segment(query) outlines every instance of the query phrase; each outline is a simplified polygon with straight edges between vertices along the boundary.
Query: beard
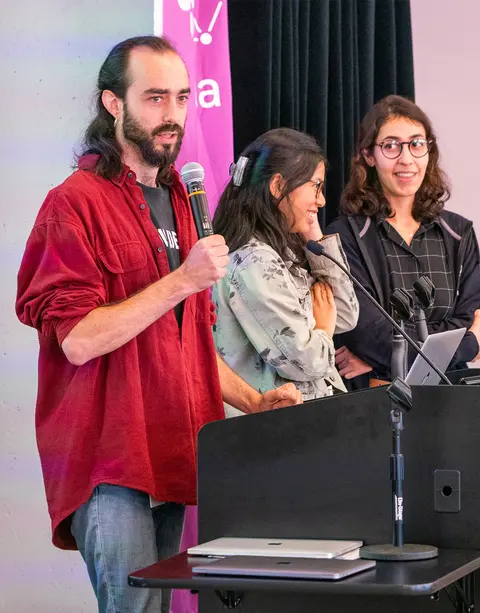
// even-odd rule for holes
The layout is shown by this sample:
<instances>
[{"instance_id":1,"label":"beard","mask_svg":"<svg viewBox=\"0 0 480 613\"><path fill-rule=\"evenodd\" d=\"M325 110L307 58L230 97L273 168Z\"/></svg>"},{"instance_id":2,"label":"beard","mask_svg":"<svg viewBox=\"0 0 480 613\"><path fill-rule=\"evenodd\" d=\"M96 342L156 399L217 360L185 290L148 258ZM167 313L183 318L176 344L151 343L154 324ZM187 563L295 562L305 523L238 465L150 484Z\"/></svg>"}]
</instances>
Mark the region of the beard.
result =
<instances>
[{"instance_id":1,"label":"beard","mask_svg":"<svg viewBox=\"0 0 480 613\"><path fill-rule=\"evenodd\" d=\"M126 103L124 107L123 134L126 141L136 145L140 152L144 160L149 166L158 168L160 173L162 171L168 172L170 165L174 163L180 151L184 133L184 129L179 124L173 123L165 123L157 127L149 134L141 125L129 111ZM171 145L155 145L155 137L164 132L174 132L178 135L176 141Z\"/></svg>"}]
</instances>

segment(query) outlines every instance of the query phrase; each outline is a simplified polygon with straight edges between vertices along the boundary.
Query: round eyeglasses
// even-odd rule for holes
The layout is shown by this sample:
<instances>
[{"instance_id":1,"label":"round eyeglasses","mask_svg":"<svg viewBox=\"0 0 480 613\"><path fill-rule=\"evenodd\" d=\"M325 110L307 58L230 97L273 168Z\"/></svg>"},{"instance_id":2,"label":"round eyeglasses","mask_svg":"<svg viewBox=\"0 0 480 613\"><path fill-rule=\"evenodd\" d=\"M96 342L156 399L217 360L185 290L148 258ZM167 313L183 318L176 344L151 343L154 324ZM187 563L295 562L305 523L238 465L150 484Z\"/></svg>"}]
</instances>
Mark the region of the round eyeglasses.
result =
<instances>
[{"instance_id":1,"label":"round eyeglasses","mask_svg":"<svg viewBox=\"0 0 480 613\"><path fill-rule=\"evenodd\" d=\"M380 147L384 156L389 159L397 159L402 153L404 145L408 145L409 150L412 156L416 158L424 157L430 150L434 140L421 138L415 138L410 141L405 141L403 142L392 139L388 139L379 143L375 143L375 146Z\"/></svg>"},{"instance_id":2,"label":"round eyeglasses","mask_svg":"<svg viewBox=\"0 0 480 613\"><path fill-rule=\"evenodd\" d=\"M315 187L315 199L318 200L323 193L324 185L325 185L324 181L320 180L309 180L309 182L313 184Z\"/></svg>"}]
</instances>

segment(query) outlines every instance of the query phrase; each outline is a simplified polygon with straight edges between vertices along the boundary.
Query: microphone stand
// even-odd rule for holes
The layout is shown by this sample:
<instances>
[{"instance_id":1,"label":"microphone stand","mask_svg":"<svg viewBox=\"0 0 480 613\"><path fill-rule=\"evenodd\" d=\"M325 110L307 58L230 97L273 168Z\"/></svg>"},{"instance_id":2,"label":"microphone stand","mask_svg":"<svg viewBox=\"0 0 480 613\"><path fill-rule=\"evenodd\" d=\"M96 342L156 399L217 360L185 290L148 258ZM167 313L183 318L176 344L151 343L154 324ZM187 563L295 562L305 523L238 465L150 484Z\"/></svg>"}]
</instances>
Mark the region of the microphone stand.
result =
<instances>
[{"instance_id":1,"label":"microphone stand","mask_svg":"<svg viewBox=\"0 0 480 613\"><path fill-rule=\"evenodd\" d=\"M405 333L402 335L394 331L392 345L392 350L391 367L390 371L392 380L398 377L403 381L407 375L408 369L408 348L406 342L405 322L409 320L412 316L412 301L410 296L403 288L395 288L391 294L390 299L390 303L398 320L400 327Z\"/></svg>"},{"instance_id":2,"label":"microphone stand","mask_svg":"<svg viewBox=\"0 0 480 613\"><path fill-rule=\"evenodd\" d=\"M392 379L399 378L403 380L405 379L407 372L407 344L403 336L394 331L392 343L392 351L391 368L390 370ZM404 322L400 320L399 323L400 327L405 331Z\"/></svg>"},{"instance_id":3,"label":"microphone stand","mask_svg":"<svg viewBox=\"0 0 480 613\"><path fill-rule=\"evenodd\" d=\"M432 545L404 543L404 522L403 518L404 500L403 486L404 476L404 458L401 448L401 434L403 430L403 414L409 412L412 406L411 391L409 386L398 377L387 387L386 391L389 397L391 406L390 415L390 425L392 433L392 452L390 456L390 478L392 486L392 543L381 544L365 546L360 549L360 557L367 559L386 561L402 561L423 560L438 557L438 548Z\"/></svg>"},{"instance_id":4,"label":"microphone stand","mask_svg":"<svg viewBox=\"0 0 480 613\"><path fill-rule=\"evenodd\" d=\"M404 470L404 458L401 448L401 433L403 429L403 415L412 408L411 389L398 375L386 389L391 404L390 417L390 425L392 433L392 452L390 456L390 477L392 485L392 543L365 546L360 549L360 557L367 559L386 561L399 561L422 560L438 557L438 549L430 545L404 543L404 524L403 520L404 498L403 492ZM306 245L309 250L316 255L323 255L336 264L382 313L395 329L429 364L450 386L451 383L440 370L436 367L402 328L370 294L356 278L342 264L325 252L324 247L315 241L309 240Z\"/></svg>"}]
</instances>

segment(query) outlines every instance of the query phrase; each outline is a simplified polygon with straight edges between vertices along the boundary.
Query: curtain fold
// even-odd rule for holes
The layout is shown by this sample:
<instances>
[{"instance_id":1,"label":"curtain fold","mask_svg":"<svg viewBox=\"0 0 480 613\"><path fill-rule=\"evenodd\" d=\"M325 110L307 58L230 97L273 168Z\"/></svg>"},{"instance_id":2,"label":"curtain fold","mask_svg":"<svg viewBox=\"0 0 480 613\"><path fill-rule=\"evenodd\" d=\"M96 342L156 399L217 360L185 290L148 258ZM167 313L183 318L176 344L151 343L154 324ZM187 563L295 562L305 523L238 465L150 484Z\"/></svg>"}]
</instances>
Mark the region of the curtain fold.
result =
<instances>
[{"instance_id":1,"label":"curtain fold","mask_svg":"<svg viewBox=\"0 0 480 613\"><path fill-rule=\"evenodd\" d=\"M409 0L229 0L229 32L231 59L235 157L250 142L266 130L277 127L292 127L314 135L325 150L329 163L326 188L327 206L321 214L323 224L336 217L341 192L348 178L350 159L361 118L376 101L389 94L399 94L414 99L414 80L410 4Z\"/></svg>"}]
</instances>

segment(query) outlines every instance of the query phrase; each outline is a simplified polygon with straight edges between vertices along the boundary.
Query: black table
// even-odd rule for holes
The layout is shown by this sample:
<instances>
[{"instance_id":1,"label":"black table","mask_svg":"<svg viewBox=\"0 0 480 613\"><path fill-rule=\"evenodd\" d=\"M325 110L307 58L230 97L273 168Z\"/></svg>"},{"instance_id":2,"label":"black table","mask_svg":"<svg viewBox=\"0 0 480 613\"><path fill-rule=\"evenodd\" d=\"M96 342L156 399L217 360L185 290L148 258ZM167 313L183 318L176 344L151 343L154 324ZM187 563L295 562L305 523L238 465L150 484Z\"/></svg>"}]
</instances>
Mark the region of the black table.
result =
<instances>
[{"instance_id":1,"label":"black table","mask_svg":"<svg viewBox=\"0 0 480 613\"><path fill-rule=\"evenodd\" d=\"M192 574L192 567L206 558L188 556L185 552L132 573L128 579L129 585L141 588L168 588L214 591L227 608L234 608L241 604L241 611L253 611L260 613L271 611L343 611L376 611L375 602L383 612L414 611L412 597L423 597L420 611L427 611L427 605L433 603L433 611L442 591L452 602L457 613L471 613L474 606L474 589L473 572L480 568L480 550L439 550L438 558L424 561L404 562L378 562L375 568L340 581L305 580L245 577L200 576ZM256 608L253 598L247 603L247 595L266 591L272 594L272 608ZM218 610L222 610L222 605L218 602ZM265 604L265 596L261 602Z\"/></svg>"}]
</instances>

